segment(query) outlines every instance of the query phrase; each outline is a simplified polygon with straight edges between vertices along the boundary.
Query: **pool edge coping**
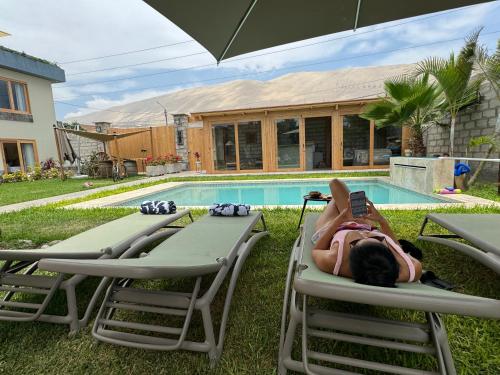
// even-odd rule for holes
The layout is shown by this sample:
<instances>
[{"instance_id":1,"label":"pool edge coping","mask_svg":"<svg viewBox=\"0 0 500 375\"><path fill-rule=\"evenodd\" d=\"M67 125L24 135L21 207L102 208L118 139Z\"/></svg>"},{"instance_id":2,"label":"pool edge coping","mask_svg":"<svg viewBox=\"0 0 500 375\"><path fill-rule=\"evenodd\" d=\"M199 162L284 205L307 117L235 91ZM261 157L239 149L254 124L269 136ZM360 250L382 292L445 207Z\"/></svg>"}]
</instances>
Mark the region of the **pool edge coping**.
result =
<instances>
[{"instance_id":1,"label":"pool edge coping","mask_svg":"<svg viewBox=\"0 0 500 375\"><path fill-rule=\"evenodd\" d=\"M133 199L137 199L141 197L162 191L180 187L184 185L193 184L211 184L215 183L226 184L257 183L269 183L313 181L324 181L329 179L322 176L322 178L273 179L259 180L195 181L168 182L126 192L64 206L65 209L117 208L116 204ZM493 206L500 207L500 203L482 198L465 194L449 195L443 197L437 194L428 194L417 192L417 193L444 200L443 204L441 203L376 204L376 208L387 210L411 210L461 207L470 208L478 206ZM390 184L390 178L386 176L365 176L363 177L343 177L338 179L343 180L372 180L379 181ZM303 205L251 205L256 209L301 208ZM205 209L209 206L179 206L179 207L191 209ZM324 206L310 206L314 209L319 209ZM396 185L393 186L403 188Z\"/></svg>"}]
</instances>

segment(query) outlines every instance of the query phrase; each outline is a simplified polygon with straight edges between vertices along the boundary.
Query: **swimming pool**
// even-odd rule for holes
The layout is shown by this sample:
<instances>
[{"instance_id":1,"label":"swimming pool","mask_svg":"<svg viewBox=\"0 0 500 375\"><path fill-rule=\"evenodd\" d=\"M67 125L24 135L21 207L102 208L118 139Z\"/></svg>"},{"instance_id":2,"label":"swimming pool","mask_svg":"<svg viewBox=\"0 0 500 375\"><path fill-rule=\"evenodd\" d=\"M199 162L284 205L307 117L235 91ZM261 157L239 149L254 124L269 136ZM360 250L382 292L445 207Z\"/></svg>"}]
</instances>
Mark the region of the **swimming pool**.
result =
<instances>
[{"instance_id":1,"label":"swimming pool","mask_svg":"<svg viewBox=\"0 0 500 375\"><path fill-rule=\"evenodd\" d=\"M146 200L174 200L178 206L207 206L217 202L243 203L253 205L302 205L304 195L311 191L319 191L329 194L328 180L316 181L281 181L222 183L188 183L181 186L165 190L152 194L118 203L117 206L137 206ZM364 190L368 198L376 204L405 204L428 203L443 203L447 200L436 198L392 185L379 180L359 180L344 180L351 191ZM320 202L310 202L310 204L323 204Z\"/></svg>"}]
</instances>

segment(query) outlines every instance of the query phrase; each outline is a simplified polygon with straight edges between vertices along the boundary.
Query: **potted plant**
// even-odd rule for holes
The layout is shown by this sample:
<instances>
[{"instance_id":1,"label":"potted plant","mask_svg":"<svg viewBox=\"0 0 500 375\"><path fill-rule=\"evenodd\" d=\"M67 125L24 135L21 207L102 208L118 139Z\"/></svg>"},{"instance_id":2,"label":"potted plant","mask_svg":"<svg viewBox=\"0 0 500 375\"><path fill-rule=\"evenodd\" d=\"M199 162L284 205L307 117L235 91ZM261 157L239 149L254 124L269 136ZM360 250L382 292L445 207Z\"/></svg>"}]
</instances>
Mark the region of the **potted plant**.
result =
<instances>
[{"instance_id":1,"label":"potted plant","mask_svg":"<svg viewBox=\"0 0 500 375\"><path fill-rule=\"evenodd\" d=\"M175 155L175 165L176 171L177 173L182 171L182 170L186 169L186 163L182 160L181 156L177 155Z\"/></svg>"},{"instance_id":2,"label":"potted plant","mask_svg":"<svg viewBox=\"0 0 500 375\"><path fill-rule=\"evenodd\" d=\"M197 150L194 154L195 159L195 168L197 173L201 173L201 159L200 161L201 156L199 152Z\"/></svg>"},{"instance_id":3,"label":"potted plant","mask_svg":"<svg viewBox=\"0 0 500 375\"><path fill-rule=\"evenodd\" d=\"M169 173L174 173L176 172L176 168L175 163L176 163L175 156L172 154L170 154L165 157L166 167L166 173L171 174Z\"/></svg>"},{"instance_id":4,"label":"potted plant","mask_svg":"<svg viewBox=\"0 0 500 375\"><path fill-rule=\"evenodd\" d=\"M146 175L150 177L162 175L163 173L163 168L160 164L158 159L151 157L153 156L148 156L145 161L146 169Z\"/></svg>"}]
</instances>

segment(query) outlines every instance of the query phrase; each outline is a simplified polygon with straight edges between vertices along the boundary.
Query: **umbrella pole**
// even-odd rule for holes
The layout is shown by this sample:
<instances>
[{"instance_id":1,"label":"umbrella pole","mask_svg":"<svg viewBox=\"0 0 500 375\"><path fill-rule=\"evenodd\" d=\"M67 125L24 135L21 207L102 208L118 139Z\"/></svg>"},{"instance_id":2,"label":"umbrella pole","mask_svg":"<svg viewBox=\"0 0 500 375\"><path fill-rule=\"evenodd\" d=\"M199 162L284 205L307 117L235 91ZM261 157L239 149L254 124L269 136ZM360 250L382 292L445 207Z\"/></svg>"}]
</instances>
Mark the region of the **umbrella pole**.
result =
<instances>
[{"instance_id":1,"label":"umbrella pole","mask_svg":"<svg viewBox=\"0 0 500 375\"><path fill-rule=\"evenodd\" d=\"M117 168L119 174L120 172L121 159L120 156L118 140L116 134L114 134L114 143L116 152L117 162Z\"/></svg>"},{"instance_id":2,"label":"umbrella pole","mask_svg":"<svg viewBox=\"0 0 500 375\"><path fill-rule=\"evenodd\" d=\"M57 132L58 130L56 127L56 125L53 125L54 133L56 144L57 151L60 169L60 176L61 180L64 180L65 178L63 166L62 155L60 145L59 137Z\"/></svg>"}]
</instances>

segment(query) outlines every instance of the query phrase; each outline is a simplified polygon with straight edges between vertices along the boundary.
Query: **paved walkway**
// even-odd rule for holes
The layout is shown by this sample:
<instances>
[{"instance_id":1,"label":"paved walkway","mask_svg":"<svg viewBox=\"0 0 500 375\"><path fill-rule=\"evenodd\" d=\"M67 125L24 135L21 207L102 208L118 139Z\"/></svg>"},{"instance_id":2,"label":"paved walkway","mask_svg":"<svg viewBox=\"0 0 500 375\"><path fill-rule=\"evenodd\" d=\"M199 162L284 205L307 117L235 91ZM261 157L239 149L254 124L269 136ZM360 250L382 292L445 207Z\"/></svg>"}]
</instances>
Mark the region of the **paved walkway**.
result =
<instances>
[{"instance_id":1,"label":"paved walkway","mask_svg":"<svg viewBox=\"0 0 500 375\"><path fill-rule=\"evenodd\" d=\"M30 201L22 202L4 206L0 206L0 213L16 211L32 207L36 207L67 200L85 197L89 195L104 191L115 190L123 187L139 185L141 184L158 181L165 180L166 176L159 176L157 177L152 177L116 184L71 193L49 197L39 199Z\"/></svg>"}]
</instances>

